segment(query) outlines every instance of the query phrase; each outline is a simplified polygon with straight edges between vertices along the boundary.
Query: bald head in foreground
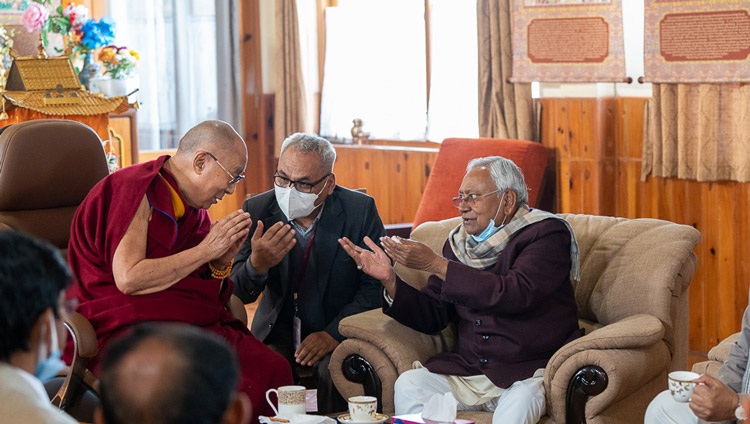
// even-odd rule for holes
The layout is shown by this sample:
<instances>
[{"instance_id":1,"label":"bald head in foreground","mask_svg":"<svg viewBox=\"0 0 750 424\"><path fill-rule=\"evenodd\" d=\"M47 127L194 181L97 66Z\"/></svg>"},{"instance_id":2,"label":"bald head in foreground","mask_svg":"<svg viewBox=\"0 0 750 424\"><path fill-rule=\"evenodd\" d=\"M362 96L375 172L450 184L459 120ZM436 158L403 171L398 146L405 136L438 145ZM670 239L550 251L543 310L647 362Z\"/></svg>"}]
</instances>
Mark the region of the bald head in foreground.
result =
<instances>
[{"instance_id":1,"label":"bald head in foreground","mask_svg":"<svg viewBox=\"0 0 750 424\"><path fill-rule=\"evenodd\" d=\"M207 121L197 125L185 134L175 155L126 167L111 174L94 187L78 209L73 221L69 249L69 262L78 282L70 290L80 303L79 312L92 321L103 353L108 350L108 342L138 323L157 321L180 322L194 325L224 337L237 350L241 374L239 389L248 395L257 414L271 415L272 411L265 401L265 390L292 383L291 369L284 359L256 340L243 323L234 318L226 307L232 294L233 284L229 278L234 258L248 234L251 223L250 214L237 210L213 223L206 209L234 192L243 179L248 159L244 141L229 124L219 121ZM98 371L99 357L90 366Z\"/></svg>"},{"instance_id":2,"label":"bald head in foreground","mask_svg":"<svg viewBox=\"0 0 750 424\"><path fill-rule=\"evenodd\" d=\"M138 326L129 334L113 343L105 358L101 378L101 390L102 406L96 413L96 423L121 424L130 423L153 424L178 424L182 423L209 424L223 423L228 424L250 422L250 404L246 394L235 392L239 372L235 355L225 341L215 335L187 325L162 324Z\"/></svg>"}]
</instances>

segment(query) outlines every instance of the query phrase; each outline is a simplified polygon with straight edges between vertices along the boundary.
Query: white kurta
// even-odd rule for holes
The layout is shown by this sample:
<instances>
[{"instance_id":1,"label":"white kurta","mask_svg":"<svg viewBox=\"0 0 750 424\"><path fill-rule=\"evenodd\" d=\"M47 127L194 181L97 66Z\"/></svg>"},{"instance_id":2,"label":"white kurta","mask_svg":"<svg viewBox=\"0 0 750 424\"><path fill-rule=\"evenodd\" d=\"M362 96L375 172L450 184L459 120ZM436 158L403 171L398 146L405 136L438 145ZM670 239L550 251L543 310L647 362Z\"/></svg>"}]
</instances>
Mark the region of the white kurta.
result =
<instances>
[{"instance_id":1,"label":"white kurta","mask_svg":"<svg viewBox=\"0 0 750 424\"><path fill-rule=\"evenodd\" d=\"M11 366L6 363L0 362L0 415L2 423L7 424L77 424L78 422L67 414L61 411L52 405L41 382L32 375L21 369Z\"/></svg>"}]
</instances>

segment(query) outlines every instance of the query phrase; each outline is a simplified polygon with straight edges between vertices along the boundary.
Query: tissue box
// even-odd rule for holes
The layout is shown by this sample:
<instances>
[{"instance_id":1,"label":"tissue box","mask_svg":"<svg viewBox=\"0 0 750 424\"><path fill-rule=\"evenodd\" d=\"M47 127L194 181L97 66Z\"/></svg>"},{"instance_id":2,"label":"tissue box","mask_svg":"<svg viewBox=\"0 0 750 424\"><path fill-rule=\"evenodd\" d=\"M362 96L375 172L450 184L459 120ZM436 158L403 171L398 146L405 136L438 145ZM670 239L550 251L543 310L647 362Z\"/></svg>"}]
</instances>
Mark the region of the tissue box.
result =
<instances>
[{"instance_id":1,"label":"tissue box","mask_svg":"<svg viewBox=\"0 0 750 424\"><path fill-rule=\"evenodd\" d=\"M391 424L425 424L425 421L422 419L421 414L405 414L403 415L393 416L391 420ZM456 419L452 424L475 424L474 421L465 420L461 419Z\"/></svg>"}]
</instances>

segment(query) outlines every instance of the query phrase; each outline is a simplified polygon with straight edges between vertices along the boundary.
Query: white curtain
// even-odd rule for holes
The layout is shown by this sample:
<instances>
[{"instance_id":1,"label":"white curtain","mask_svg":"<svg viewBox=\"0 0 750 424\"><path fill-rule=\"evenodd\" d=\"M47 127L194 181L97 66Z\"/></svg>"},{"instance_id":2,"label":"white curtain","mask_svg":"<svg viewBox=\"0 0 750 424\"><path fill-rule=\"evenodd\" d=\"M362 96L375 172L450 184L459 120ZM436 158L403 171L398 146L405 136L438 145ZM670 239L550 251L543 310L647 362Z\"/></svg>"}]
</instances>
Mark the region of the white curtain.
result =
<instances>
[{"instance_id":1,"label":"white curtain","mask_svg":"<svg viewBox=\"0 0 750 424\"><path fill-rule=\"evenodd\" d=\"M478 137L478 71L476 2L467 0L431 0L430 19L430 43L431 73L427 139L433 141L440 141L449 137L462 137L471 138Z\"/></svg>"},{"instance_id":2,"label":"white curtain","mask_svg":"<svg viewBox=\"0 0 750 424\"><path fill-rule=\"evenodd\" d=\"M319 115L318 98L315 94L319 94L318 49L317 12L316 5L316 1L310 0L297 0L297 10L299 21L299 28L301 63L302 75L304 83L306 105L305 108L305 132L317 133L319 128Z\"/></svg>"},{"instance_id":3,"label":"white curtain","mask_svg":"<svg viewBox=\"0 0 750 424\"><path fill-rule=\"evenodd\" d=\"M204 120L217 118L217 70L216 13L214 0L108 0L108 15L113 16L116 23L117 44L133 48L142 55L136 70L141 84L138 98L141 103L141 108L138 113L139 150L149 150L175 148L181 136L191 127Z\"/></svg>"},{"instance_id":4,"label":"white curtain","mask_svg":"<svg viewBox=\"0 0 750 424\"><path fill-rule=\"evenodd\" d=\"M326 57L321 110L321 134L340 139L351 138L352 119L357 118L364 120L364 130L371 133L371 138L442 141L446 137L478 137L478 70L476 2L467 0L429 0L430 30L429 38L430 62L429 102L427 95L426 47L424 9L424 0L341 0L338 7L326 9Z\"/></svg>"},{"instance_id":5,"label":"white curtain","mask_svg":"<svg viewBox=\"0 0 750 424\"><path fill-rule=\"evenodd\" d=\"M370 132L371 138L414 140L424 139L426 134L426 58L424 8L424 0L340 0L338 7L326 8L326 54L322 92L320 133L324 136L340 139L351 138L352 119L358 118L364 120L364 130Z\"/></svg>"},{"instance_id":6,"label":"white curtain","mask_svg":"<svg viewBox=\"0 0 750 424\"><path fill-rule=\"evenodd\" d=\"M243 128L242 105L242 94L240 45L239 0L214 0L216 7L216 41L217 51L216 62L217 80L223 83L217 85L217 118L231 124L240 134L244 134Z\"/></svg>"}]
</instances>

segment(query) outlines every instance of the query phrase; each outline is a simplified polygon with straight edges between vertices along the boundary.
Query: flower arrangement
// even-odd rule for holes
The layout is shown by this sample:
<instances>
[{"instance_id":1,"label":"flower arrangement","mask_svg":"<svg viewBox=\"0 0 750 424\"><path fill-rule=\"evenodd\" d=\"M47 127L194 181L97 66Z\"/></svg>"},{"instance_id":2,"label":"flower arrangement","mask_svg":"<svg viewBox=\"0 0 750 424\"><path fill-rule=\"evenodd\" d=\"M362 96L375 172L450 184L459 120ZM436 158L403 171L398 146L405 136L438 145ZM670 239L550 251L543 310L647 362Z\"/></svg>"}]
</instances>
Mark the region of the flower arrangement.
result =
<instances>
[{"instance_id":1,"label":"flower arrangement","mask_svg":"<svg viewBox=\"0 0 750 424\"><path fill-rule=\"evenodd\" d=\"M49 9L52 0L32 0L23 14L22 19L26 30L30 32L40 31L43 44L48 45L48 33L57 33L66 37L66 47L71 49L72 55L79 55L114 42L114 24L109 18L103 18L98 21L88 18L88 10L85 6L68 3L66 7L58 6L51 15Z\"/></svg>"},{"instance_id":2,"label":"flower arrangement","mask_svg":"<svg viewBox=\"0 0 750 424\"><path fill-rule=\"evenodd\" d=\"M98 55L98 60L101 61L105 68L105 74L109 74L114 79L119 79L126 78L137 64L140 57L138 52L124 46L120 47L113 45L109 45L102 48Z\"/></svg>"}]
</instances>

